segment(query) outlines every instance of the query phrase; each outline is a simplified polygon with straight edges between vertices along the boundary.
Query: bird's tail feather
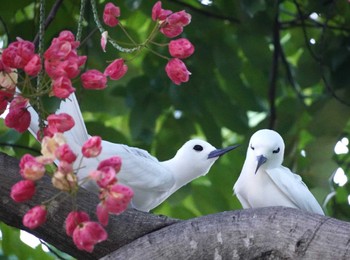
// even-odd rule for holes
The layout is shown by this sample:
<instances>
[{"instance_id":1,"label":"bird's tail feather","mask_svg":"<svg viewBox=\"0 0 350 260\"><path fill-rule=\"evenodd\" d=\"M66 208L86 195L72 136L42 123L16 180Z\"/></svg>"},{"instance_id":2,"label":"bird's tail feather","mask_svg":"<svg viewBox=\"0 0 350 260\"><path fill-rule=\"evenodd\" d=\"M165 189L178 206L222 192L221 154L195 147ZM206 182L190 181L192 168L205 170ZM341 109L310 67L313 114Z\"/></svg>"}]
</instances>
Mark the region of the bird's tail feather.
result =
<instances>
[{"instance_id":1,"label":"bird's tail feather","mask_svg":"<svg viewBox=\"0 0 350 260\"><path fill-rule=\"evenodd\" d=\"M82 115L78 102L74 93L72 93L68 98L63 101L61 101L59 109L56 112L56 114L62 113L66 113L73 117L75 124L73 128L65 133L64 135L68 143L72 148L74 150L80 149L81 147L89 137ZM31 121L30 125L29 130L35 137L37 137L37 133L39 129L39 118L37 113L31 106L28 109L31 115Z\"/></svg>"}]
</instances>

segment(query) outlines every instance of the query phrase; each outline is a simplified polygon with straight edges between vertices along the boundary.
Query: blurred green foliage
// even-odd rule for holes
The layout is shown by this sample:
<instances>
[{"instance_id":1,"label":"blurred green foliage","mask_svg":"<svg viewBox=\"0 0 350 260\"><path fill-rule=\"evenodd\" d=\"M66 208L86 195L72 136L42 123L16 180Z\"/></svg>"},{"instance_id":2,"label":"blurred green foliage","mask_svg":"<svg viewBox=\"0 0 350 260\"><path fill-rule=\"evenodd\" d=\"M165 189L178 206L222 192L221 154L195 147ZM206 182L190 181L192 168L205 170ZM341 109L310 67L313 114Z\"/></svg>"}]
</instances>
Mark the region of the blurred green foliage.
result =
<instances>
[{"instance_id":1,"label":"blurred green foliage","mask_svg":"<svg viewBox=\"0 0 350 260\"><path fill-rule=\"evenodd\" d=\"M239 202L232 194L232 187L238 176L244 161L247 144L252 133L261 128L274 128L283 136L286 144L286 151L284 164L300 175L321 204L327 198L325 207L327 215L345 220L350 220L350 209L348 201L350 190L349 182L341 187L333 182L332 177L338 167L342 167L348 176L350 159L349 154L335 154L334 149L337 142L344 137L350 138L350 36L350 5L348 1L260 0L256 1L206 0L163 0L163 8L178 11L184 9L192 15L192 23L186 27L182 36L188 38L195 46L195 54L184 62L192 73L189 83L176 86L168 79L164 70L167 61L146 50L138 54L121 54L108 44L106 54L100 48L100 35L96 29L89 2L86 7L81 54L88 55L87 69L95 68L103 71L109 61L122 56L128 60L129 71L123 79L111 82L105 91L86 91L77 80L75 86L90 135L100 135L106 140L123 143L147 149L161 160L171 158L184 142L194 136L204 138L217 147L240 143L241 147L219 159L206 177L199 178L176 193L156 209L154 213L185 219L212 213L241 208ZM0 9L0 38L5 47L17 37L32 41L38 30L38 1L24 0L12 0ZM116 1L121 9L120 21L137 42L143 42L154 25L150 15L155 1L138 0ZM79 13L79 0L65 0L45 32L45 47L62 30L67 29L76 32ZM22 147L29 147L39 150L39 146L29 134L20 135L5 128L1 120L0 127L2 150L16 156L32 151ZM119 28L107 29L112 37L122 42L128 41ZM157 52L169 57L167 47L156 47ZM160 34L154 41L165 43L170 41ZM46 0L47 13L56 1ZM101 15L105 1L99 1L98 8Z\"/></svg>"}]
</instances>

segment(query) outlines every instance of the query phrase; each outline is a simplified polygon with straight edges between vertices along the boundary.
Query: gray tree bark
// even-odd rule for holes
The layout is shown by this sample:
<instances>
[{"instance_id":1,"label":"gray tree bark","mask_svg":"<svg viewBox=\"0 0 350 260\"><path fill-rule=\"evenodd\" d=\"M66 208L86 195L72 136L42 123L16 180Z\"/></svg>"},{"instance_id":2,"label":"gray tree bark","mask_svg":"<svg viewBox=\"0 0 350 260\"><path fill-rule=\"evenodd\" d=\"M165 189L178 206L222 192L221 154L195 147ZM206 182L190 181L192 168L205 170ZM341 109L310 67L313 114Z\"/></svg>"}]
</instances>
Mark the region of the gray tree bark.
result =
<instances>
[{"instance_id":1,"label":"gray tree bark","mask_svg":"<svg viewBox=\"0 0 350 260\"><path fill-rule=\"evenodd\" d=\"M0 153L0 220L9 225L26 230L63 251L79 259L144 259L293 259L350 259L350 223L323 216L289 208L278 207L243 210L229 211L183 221L133 210L129 210L118 216L113 215L107 228L109 235L108 240L97 245L92 254L80 251L73 244L72 239L66 236L64 228L64 220L71 208L72 203L66 198L65 203L56 203L49 211L48 221L41 227L35 230L28 230L22 225L21 218L29 208L52 196L56 191L50 183L49 177L40 181L38 191L34 198L27 203L18 204L12 201L9 196L11 186L20 179L18 160ZM97 196L83 189L79 194L77 201L78 208L88 212L95 218L95 207L98 202Z\"/></svg>"}]
</instances>

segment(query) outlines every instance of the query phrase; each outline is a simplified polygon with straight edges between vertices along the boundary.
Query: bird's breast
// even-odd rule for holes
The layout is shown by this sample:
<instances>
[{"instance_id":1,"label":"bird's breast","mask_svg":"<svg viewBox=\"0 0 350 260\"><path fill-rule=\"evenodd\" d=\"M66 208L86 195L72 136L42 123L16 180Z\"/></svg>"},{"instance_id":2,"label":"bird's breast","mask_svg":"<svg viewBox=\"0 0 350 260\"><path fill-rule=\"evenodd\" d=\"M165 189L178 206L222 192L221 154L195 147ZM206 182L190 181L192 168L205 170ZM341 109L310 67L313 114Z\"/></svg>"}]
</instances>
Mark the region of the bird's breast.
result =
<instances>
[{"instance_id":1,"label":"bird's breast","mask_svg":"<svg viewBox=\"0 0 350 260\"><path fill-rule=\"evenodd\" d=\"M270 178L265 171L259 170L255 175L253 170L250 174L246 174L244 179L240 182L239 187L236 191L239 195L245 199L252 208L260 207L279 206L283 206L297 208L295 204L280 190Z\"/></svg>"}]
</instances>

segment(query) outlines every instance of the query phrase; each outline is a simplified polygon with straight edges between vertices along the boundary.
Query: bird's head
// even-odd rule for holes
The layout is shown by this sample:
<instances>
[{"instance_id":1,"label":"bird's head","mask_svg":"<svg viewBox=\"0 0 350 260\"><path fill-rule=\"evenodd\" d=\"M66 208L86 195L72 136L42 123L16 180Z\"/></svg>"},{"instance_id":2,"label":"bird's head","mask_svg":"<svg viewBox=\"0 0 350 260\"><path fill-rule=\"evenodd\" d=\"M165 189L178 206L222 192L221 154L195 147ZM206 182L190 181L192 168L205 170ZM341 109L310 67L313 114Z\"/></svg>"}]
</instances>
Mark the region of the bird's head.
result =
<instances>
[{"instance_id":1,"label":"bird's head","mask_svg":"<svg viewBox=\"0 0 350 260\"><path fill-rule=\"evenodd\" d=\"M256 163L255 174L260 169L265 169L274 168L279 166L283 163L284 151L285 147L284 142L281 136L276 132L272 130L267 129L263 129L254 133L251 138L249 144L247 151L247 159L251 164Z\"/></svg>"},{"instance_id":2,"label":"bird's head","mask_svg":"<svg viewBox=\"0 0 350 260\"><path fill-rule=\"evenodd\" d=\"M222 155L238 147L238 145L231 146L221 149L217 149L209 143L205 141L198 139L193 139L188 141L180 148L175 156L175 158L181 162L181 164L186 165L190 167L192 172L197 176L204 175L208 172L215 161Z\"/></svg>"}]
</instances>

